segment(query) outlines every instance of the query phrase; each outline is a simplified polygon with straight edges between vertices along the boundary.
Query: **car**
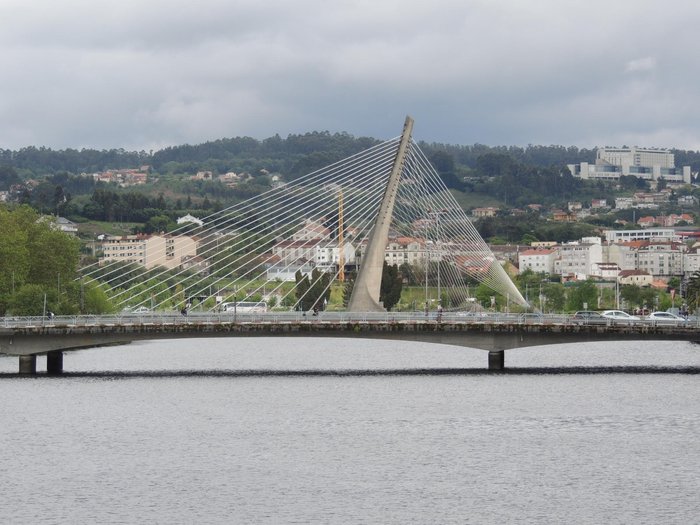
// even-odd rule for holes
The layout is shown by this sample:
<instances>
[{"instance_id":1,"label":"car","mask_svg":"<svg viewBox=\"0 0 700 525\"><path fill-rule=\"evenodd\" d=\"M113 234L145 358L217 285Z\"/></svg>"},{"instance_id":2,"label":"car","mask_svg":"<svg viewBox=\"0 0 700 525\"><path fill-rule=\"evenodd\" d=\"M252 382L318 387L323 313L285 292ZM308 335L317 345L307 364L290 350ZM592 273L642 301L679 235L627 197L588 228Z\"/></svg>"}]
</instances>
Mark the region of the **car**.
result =
<instances>
[{"instance_id":1,"label":"car","mask_svg":"<svg viewBox=\"0 0 700 525\"><path fill-rule=\"evenodd\" d=\"M544 322L544 318L543 314L535 312L533 313L524 313L520 315L519 322L529 324L541 324Z\"/></svg>"},{"instance_id":2,"label":"car","mask_svg":"<svg viewBox=\"0 0 700 525\"><path fill-rule=\"evenodd\" d=\"M140 306L130 311L129 313L134 314L139 314L150 313L151 311L150 309L144 306Z\"/></svg>"},{"instance_id":3,"label":"car","mask_svg":"<svg viewBox=\"0 0 700 525\"><path fill-rule=\"evenodd\" d=\"M656 311L658 312L653 312L646 317L645 319L654 323L655 324L682 325L688 322L686 318L680 316L670 312Z\"/></svg>"},{"instance_id":4,"label":"car","mask_svg":"<svg viewBox=\"0 0 700 525\"><path fill-rule=\"evenodd\" d=\"M487 317L487 313L483 312L469 311L459 311L455 313L455 317L459 320L469 319L476 320L482 319Z\"/></svg>"},{"instance_id":5,"label":"car","mask_svg":"<svg viewBox=\"0 0 700 525\"><path fill-rule=\"evenodd\" d=\"M606 322L606 318L602 316L600 312L594 311L584 310L575 312L571 317L572 321L578 324L598 324Z\"/></svg>"},{"instance_id":6,"label":"car","mask_svg":"<svg viewBox=\"0 0 700 525\"><path fill-rule=\"evenodd\" d=\"M616 323L625 323L629 324L641 321L640 317L629 314L621 310L606 310L601 313L601 316L606 319L611 320Z\"/></svg>"}]
</instances>

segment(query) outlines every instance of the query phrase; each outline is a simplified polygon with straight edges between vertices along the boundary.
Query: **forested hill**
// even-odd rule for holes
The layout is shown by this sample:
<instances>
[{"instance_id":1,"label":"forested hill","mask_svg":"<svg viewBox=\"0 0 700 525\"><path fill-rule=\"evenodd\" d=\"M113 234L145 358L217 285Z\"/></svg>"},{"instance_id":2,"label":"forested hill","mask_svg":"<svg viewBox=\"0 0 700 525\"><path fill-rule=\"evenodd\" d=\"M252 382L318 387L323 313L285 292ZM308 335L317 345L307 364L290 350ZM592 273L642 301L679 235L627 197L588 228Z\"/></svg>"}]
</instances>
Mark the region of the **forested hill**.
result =
<instances>
[{"instance_id":1,"label":"forested hill","mask_svg":"<svg viewBox=\"0 0 700 525\"><path fill-rule=\"evenodd\" d=\"M153 152L140 151L76 149L54 150L47 148L27 147L16 151L0 149L0 191L6 191L29 179L39 181L24 190L15 191L14 200L34 206L37 210L68 214L72 217L106 220L111 216L102 205L102 194L108 194L110 203L126 192L135 199L160 197L157 203L148 202L149 217L168 209L172 215L196 207L205 210L254 196L270 187L270 179L266 174L278 174L286 181L291 181L370 147L381 141L368 137L355 137L346 133L313 132L284 138L275 136L260 141L249 137L226 138L197 145L173 146ZM587 202L594 198L612 198L617 194L643 189L645 181L625 176L615 188L600 181L584 181L571 176L565 164L595 161L595 150L560 146L489 146L478 144L463 146L421 142L420 146L448 187L457 191L456 196L465 209L481 206L524 207L532 202L560 208L572 200ZM106 186L80 174L139 167L150 165L149 183L140 187L118 188L116 184ZM231 172L251 174L251 180L236 187L228 187L219 181L190 180L199 171L210 171L214 176ZM691 165L693 172L700 171L700 152L676 151L677 165ZM131 218L143 222L143 218Z\"/></svg>"},{"instance_id":2,"label":"forested hill","mask_svg":"<svg viewBox=\"0 0 700 525\"><path fill-rule=\"evenodd\" d=\"M78 149L53 150L49 148L29 146L15 151L0 148L0 165L12 167L26 178L65 172L76 174L149 165L157 172L184 173L208 169L219 173L259 169L262 165L269 171L276 171L292 178L319 168L376 144L379 140L367 137L355 137L346 133L312 132L300 135L289 135L285 140L278 135L262 140L246 137L226 138L195 145L184 145L169 147L153 152L142 151ZM486 155L507 157L517 163L535 167L562 167L569 163L594 162L595 150L574 147L530 145L526 147L510 146L456 145L420 142L420 146L437 166L439 171L459 174L479 168L479 160ZM677 165L691 165L693 171L700 171L700 152L675 150Z\"/></svg>"},{"instance_id":3,"label":"forested hill","mask_svg":"<svg viewBox=\"0 0 700 525\"><path fill-rule=\"evenodd\" d=\"M198 145L184 145L169 147L153 152L142 151L78 149L55 150L50 148L29 146L18 150L0 149L0 165L12 167L27 178L64 172L77 174L149 165L156 171L173 172L187 172L210 169L220 172L254 169L264 164L269 171L277 171L293 177L348 156L376 144L379 140L367 137L354 137L345 133L313 132L300 135L289 135L285 140L278 135L262 140L245 137L229 138L206 142ZM437 154L437 161L458 170L476 168L478 159L487 154L505 155L520 163L543 167L555 165L562 166L568 163L593 160L595 151L562 146L494 147L478 144L463 146L421 142L420 147L431 157Z\"/></svg>"},{"instance_id":4,"label":"forested hill","mask_svg":"<svg viewBox=\"0 0 700 525\"><path fill-rule=\"evenodd\" d=\"M143 151L76 149L55 150L50 148L29 146L18 150L0 149L0 165L12 167L24 176L50 175L58 172L85 173L150 165L157 172L187 172L209 169L220 172L254 169L264 164L268 171L278 171L293 178L372 146L381 141L367 137L355 137L346 133L312 132L300 135L289 135L285 140L278 135L262 140L246 137L226 138L195 145L186 144L149 152ZM486 155L506 156L518 163L536 167L564 166L569 163L594 162L596 150L554 145L546 146L537 145L519 146L456 145L420 142L421 149L442 168L459 172L478 168L479 159ZM700 171L700 152L694 151L674 150L677 165L690 165L694 171Z\"/></svg>"}]
</instances>

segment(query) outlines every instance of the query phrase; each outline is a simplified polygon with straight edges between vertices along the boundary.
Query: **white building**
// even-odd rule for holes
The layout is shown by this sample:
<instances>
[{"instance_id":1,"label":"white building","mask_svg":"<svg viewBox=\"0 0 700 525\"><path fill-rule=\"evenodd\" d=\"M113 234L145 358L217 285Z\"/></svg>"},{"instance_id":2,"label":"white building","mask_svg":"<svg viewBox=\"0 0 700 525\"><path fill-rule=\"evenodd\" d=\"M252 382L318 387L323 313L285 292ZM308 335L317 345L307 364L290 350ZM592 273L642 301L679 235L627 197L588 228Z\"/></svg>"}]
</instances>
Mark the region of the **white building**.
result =
<instances>
[{"instance_id":1,"label":"white building","mask_svg":"<svg viewBox=\"0 0 700 525\"><path fill-rule=\"evenodd\" d=\"M310 275L313 270L313 266L310 262L306 262L302 264L281 265L277 264L268 266L266 273L266 277L268 281L275 281L294 282L296 279L296 274L298 270L304 275L308 274Z\"/></svg>"},{"instance_id":2,"label":"white building","mask_svg":"<svg viewBox=\"0 0 700 525\"><path fill-rule=\"evenodd\" d=\"M73 235L77 235L78 231L78 226L73 222L63 217L56 217L56 227L61 231Z\"/></svg>"},{"instance_id":3,"label":"white building","mask_svg":"<svg viewBox=\"0 0 700 525\"><path fill-rule=\"evenodd\" d=\"M317 239L312 240L284 240L277 243L272 247L272 254L278 257L283 265L287 265L293 263L298 263L314 260L317 246L321 241Z\"/></svg>"},{"instance_id":4,"label":"white building","mask_svg":"<svg viewBox=\"0 0 700 525\"><path fill-rule=\"evenodd\" d=\"M606 230L604 233L606 242L614 243L638 240L659 241L674 241L678 240L675 232L673 229L665 228L649 228L642 230Z\"/></svg>"},{"instance_id":5,"label":"white building","mask_svg":"<svg viewBox=\"0 0 700 525\"><path fill-rule=\"evenodd\" d=\"M424 240L411 237L399 237L389 240L385 252L385 259L387 264L401 266L402 264L417 265L421 266L425 265L426 255L435 261L446 258L447 249L444 243L431 243L428 247ZM437 251L442 251L442 255Z\"/></svg>"},{"instance_id":6,"label":"white building","mask_svg":"<svg viewBox=\"0 0 700 525\"><path fill-rule=\"evenodd\" d=\"M606 280L612 280L616 279L621 270L619 266L615 263L609 262L599 262L593 264L592 276L599 277Z\"/></svg>"},{"instance_id":7,"label":"white building","mask_svg":"<svg viewBox=\"0 0 700 525\"><path fill-rule=\"evenodd\" d=\"M618 210L630 209L634 206L635 202L632 197L615 197L615 208Z\"/></svg>"},{"instance_id":8,"label":"white building","mask_svg":"<svg viewBox=\"0 0 700 525\"><path fill-rule=\"evenodd\" d=\"M316 246L314 257L315 264L319 267L325 267L338 266L340 262L340 247L336 241L331 242L333 243L324 242ZM344 264L355 264L355 248L353 244L349 242L344 242L343 246Z\"/></svg>"},{"instance_id":9,"label":"white building","mask_svg":"<svg viewBox=\"0 0 700 525\"><path fill-rule=\"evenodd\" d=\"M694 248L683 254L683 269L684 275L688 276L700 270L700 251L696 248Z\"/></svg>"},{"instance_id":10,"label":"white building","mask_svg":"<svg viewBox=\"0 0 700 525\"><path fill-rule=\"evenodd\" d=\"M608 261L616 264L624 271L641 270L655 277L662 277L679 276L683 274L686 263L685 252L685 245L679 242L663 241L631 241L611 244L608 247Z\"/></svg>"},{"instance_id":11,"label":"white building","mask_svg":"<svg viewBox=\"0 0 700 525\"><path fill-rule=\"evenodd\" d=\"M674 155L667 150L630 147L632 148L609 148L598 148L595 164L584 162L577 164L569 164L568 167L573 176L586 179L618 180L622 176L633 176L650 181L655 181L663 179L669 182L691 184L691 175L690 166L676 168L674 162Z\"/></svg>"},{"instance_id":12,"label":"white building","mask_svg":"<svg viewBox=\"0 0 700 525\"><path fill-rule=\"evenodd\" d=\"M648 286L652 284L653 280L653 276L644 270L622 270L618 276L618 283L625 285Z\"/></svg>"},{"instance_id":13,"label":"white building","mask_svg":"<svg viewBox=\"0 0 700 525\"><path fill-rule=\"evenodd\" d=\"M685 250L685 245L681 243L667 242L659 242L655 243L647 243L639 248L637 259L637 269L645 271L655 277L662 277L679 276L683 274L683 253Z\"/></svg>"},{"instance_id":14,"label":"white building","mask_svg":"<svg viewBox=\"0 0 700 525\"><path fill-rule=\"evenodd\" d=\"M518 257L519 273L522 273L528 270L538 273L554 274L555 262L558 256L558 250L555 248L545 248L543 249L530 249L519 253Z\"/></svg>"},{"instance_id":15,"label":"white building","mask_svg":"<svg viewBox=\"0 0 700 525\"><path fill-rule=\"evenodd\" d=\"M646 241L630 241L626 242L619 242L611 244L607 247L608 256L607 258L607 262L616 264L621 270L634 270L638 269L637 260L638 248Z\"/></svg>"},{"instance_id":16,"label":"white building","mask_svg":"<svg viewBox=\"0 0 700 525\"><path fill-rule=\"evenodd\" d=\"M331 230L318 221L307 219L299 229L292 235L292 240L297 241L326 240L331 238Z\"/></svg>"},{"instance_id":17,"label":"white building","mask_svg":"<svg viewBox=\"0 0 700 525\"><path fill-rule=\"evenodd\" d=\"M683 195L679 196L677 201L679 206L684 207L690 207L697 206L699 202L695 196L689 195Z\"/></svg>"},{"instance_id":18,"label":"white building","mask_svg":"<svg viewBox=\"0 0 700 525\"><path fill-rule=\"evenodd\" d=\"M193 223L198 225L199 226L203 226L203 223L204 224L202 220L189 214L186 214L186 215L177 219L177 224L179 225L187 223Z\"/></svg>"},{"instance_id":19,"label":"white building","mask_svg":"<svg viewBox=\"0 0 700 525\"><path fill-rule=\"evenodd\" d=\"M574 274L588 276L592 275L593 271L593 264L603 261L602 246L599 238L596 238L598 242L576 242L564 244L559 246L559 257L556 259L554 272L561 275L565 275Z\"/></svg>"}]
</instances>

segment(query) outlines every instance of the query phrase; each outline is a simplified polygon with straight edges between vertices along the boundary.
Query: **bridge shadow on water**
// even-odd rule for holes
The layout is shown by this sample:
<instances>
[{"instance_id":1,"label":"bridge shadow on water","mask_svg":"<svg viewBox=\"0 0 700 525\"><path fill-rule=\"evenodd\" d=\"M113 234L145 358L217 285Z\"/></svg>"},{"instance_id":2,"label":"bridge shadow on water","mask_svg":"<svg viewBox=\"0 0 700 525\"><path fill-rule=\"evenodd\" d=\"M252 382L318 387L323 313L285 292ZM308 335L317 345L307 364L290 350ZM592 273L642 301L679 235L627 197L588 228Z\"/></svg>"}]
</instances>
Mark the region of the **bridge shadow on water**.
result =
<instances>
[{"instance_id":1,"label":"bridge shadow on water","mask_svg":"<svg viewBox=\"0 0 700 525\"><path fill-rule=\"evenodd\" d=\"M218 377L241 378L294 377L304 378L313 377L388 377L431 376L520 376L625 374L654 375L670 374L683 375L700 375L700 366L590 366L588 367L518 367L499 370L491 370L483 368L423 368L401 369L318 369L284 370L263 369L249 370L191 370L123 371L104 371L64 372L59 375L50 375L42 372L30 377L56 379L79 378L129 379L134 378L181 378ZM16 373L0 373L0 378L29 378Z\"/></svg>"}]
</instances>

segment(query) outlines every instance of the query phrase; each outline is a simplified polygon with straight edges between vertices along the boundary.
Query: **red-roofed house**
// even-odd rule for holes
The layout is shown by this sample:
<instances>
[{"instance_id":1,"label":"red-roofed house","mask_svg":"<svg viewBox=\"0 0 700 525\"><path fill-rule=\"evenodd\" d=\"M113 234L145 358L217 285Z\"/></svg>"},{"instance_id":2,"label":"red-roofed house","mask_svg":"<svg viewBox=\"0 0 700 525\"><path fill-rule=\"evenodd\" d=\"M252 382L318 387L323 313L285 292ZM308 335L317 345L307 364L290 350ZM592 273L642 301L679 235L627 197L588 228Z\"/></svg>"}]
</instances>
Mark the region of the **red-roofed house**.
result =
<instances>
[{"instance_id":1,"label":"red-roofed house","mask_svg":"<svg viewBox=\"0 0 700 525\"><path fill-rule=\"evenodd\" d=\"M656 217L650 216L645 216L638 219L637 223L643 228L649 228L653 226L657 221Z\"/></svg>"}]
</instances>

